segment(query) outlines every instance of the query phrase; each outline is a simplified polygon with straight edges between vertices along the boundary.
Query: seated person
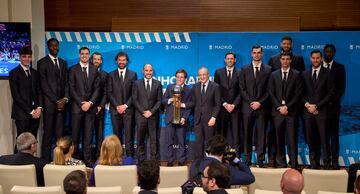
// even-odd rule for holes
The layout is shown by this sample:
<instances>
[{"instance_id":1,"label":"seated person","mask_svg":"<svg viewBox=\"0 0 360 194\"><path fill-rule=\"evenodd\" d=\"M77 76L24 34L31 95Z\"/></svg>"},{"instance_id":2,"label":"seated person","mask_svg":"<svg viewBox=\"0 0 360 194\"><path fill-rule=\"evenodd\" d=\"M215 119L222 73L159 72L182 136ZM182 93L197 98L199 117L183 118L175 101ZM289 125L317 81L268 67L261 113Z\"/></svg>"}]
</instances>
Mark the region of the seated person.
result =
<instances>
[{"instance_id":1,"label":"seated person","mask_svg":"<svg viewBox=\"0 0 360 194\"><path fill-rule=\"evenodd\" d=\"M236 158L232 161L224 160L224 154L227 147L227 143L224 137L220 135L215 135L209 140L208 145L209 146L207 150L209 155L204 158L193 162L190 168L190 174L189 179L193 180L199 184L201 184L201 180L198 180L200 175L202 174L206 166L212 161L224 163L225 167L230 171L230 185L248 185L254 182L255 178L250 169L247 165L241 162Z\"/></svg>"},{"instance_id":2,"label":"seated person","mask_svg":"<svg viewBox=\"0 0 360 194\"><path fill-rule=\"evenodd\" d=\"M25 165L34 164L36 169L37 182L38 186L44 186L44 183L43 168L46 164L46 161L41 158L35 157L34 154L36 153L37 149L37 145L38 141L36 139L32 134L28 132L24 132L17 137L16 143L16 147L18 151L18 153L10 155L4 155L0 157L0 164L11 165Z\"/></svg>"},{"instance_id":3,"label":"seated person","mask_svg":"<svg viewBox=\"0 0 360 194\"><path fill-rule=\"evenodd\" d=\"M84 172L80 170L76 170L71 172L64 178L63 182L64 190L66 194L86 194L87 192L87 183L86 176Z\"/></svg>"},{"instance_id":4,"label":"seated person","mask_svg":"<svg viewBox=\"0 0 360 194\"><path fill-rule=\"evenodd\" d=\"M124 157L123 159L123 151L121 143L119 139L116 135L111 135L107 137L106 137L102 143L100 153L99 159L95 162L90 179L90 184L91 186L95 186L95 182L94 171L97 165L108 165L112 166L129 165L135 165L135 161L130 157Z\"/></svg>"},{"instance_id":5,"label":"seated person","mask_svg":"<svg viewBox=\"0 0 360 194\"><path fill-rule=\"evenodd\" d=\"M356 194L360 194L360 174L359 177L358 175L354 184L354 193Z\"/></svg>"},{"instance_id":6,"label":"seated person","mask_svg":"<svg viewBox=\"0 0 360 194\"><path fill-rule=\"evenodd\" d=\"M294 169L288 169L283 173L282 178L280 184L281 189L284 194L301 194L302 191L304 187L304 178L302 174L298 171Z\"/></svg>"},{"instance_id":7,"label":"seated person","mask_svg":"<svg viewBox=\"0 0 360 194\"><path fill-rule=\"evenodd\" d=\"M348 175L349 173L348 179L348 183L347 192L350 193L354 192L354 183L356 180L356 175L358 170L360 170L360 163L354 163L350 165L349 168Z\"/></svg>"},{"instance_id":8,"label":"seated person","mask_svg":"<svg viewBox=\"0 0 360 194\"><path fill-rule=\"evenodd\" d=\"M62 137L58 139L56 143L56 147L54 149L54 160L52 163L52 164L59 165L83 165L84 163L83 161L72 158L72 156L74 152L74 146L72 141L70 137Z\"/></svg>"},{"instance_id":9,"label":"seated person","mask_svg":"<svg viewBox=\"0 0 360 194\"><path fill-rule=\"evenodd\" d=\"M160 183L160 174L159 176L160 171L160 167L158 161L154 160L144 160L138 167L138 185L139 185L141 190L140 190L138 194L158 194L157 190L158 186Z\"/></svg>"},{"instance_id":10,"label":"seated person","mask_svg":"<svg viewBox=\"0 0 360 194\"><path fill-rule=\"evenodd\" d=\"M209 194L229 194L224 190L230 186L229 182L230 180L230 173L229 171L222 163L213 161L208 164L205 168L201 177L202 181L202 186L204 191Z\"/></svg>"}]
</instances>

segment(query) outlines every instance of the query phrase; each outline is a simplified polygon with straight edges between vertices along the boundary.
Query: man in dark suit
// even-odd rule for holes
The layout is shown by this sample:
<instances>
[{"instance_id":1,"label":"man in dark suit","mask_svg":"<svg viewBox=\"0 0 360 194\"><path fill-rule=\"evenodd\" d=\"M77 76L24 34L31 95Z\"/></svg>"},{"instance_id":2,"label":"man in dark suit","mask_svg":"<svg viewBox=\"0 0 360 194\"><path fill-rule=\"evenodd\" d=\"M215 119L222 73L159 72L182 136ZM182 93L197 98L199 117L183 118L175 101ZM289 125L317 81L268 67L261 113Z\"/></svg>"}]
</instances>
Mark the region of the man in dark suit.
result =
<instances>
[{"instance_id":1,"label":"man in dark suit","mask_svg":"<svg viewBox=\"0 0 360 194\"><path fill-rule=\"evenodd\" d=\"M202 187L204 191L208 194L228 194L226 190L225 189L229 188L230 184L230 173L229 171L222 163L218 162L210 162L203 171L201 179L202 179Z\"/></svg>"},{"instance_id":2,"label":"man in dark suit","mask_svg":"<svg viewBox=\"0 0 360 194\"><path fill-rule=\"evenodd\" d=\"M322 156L325 169L329 168L330 160L328 133L326 123L328 117L329 105L334 93L334 85L331 79L330 71L322 66L322 55L320 50L312 50L310 59L312 66L312 68L303 72L302 76L304 87L302 98L304 123L307 142L309 147L310 163L312 169L317 169L320 163L321 149L322 147Z\"/></svg>"},{"instance_id":3,"label":"man in dark suit","mask_svg":"<svg viewBox=\"0 0 360 194\"><path fill-rule=\"evenodd\" d=\"M106 89L106 85L108 73L102 70L102 57L101 53L97 52L94 52L91 57L91 61L94 66L97 70L99 75L99 96L96 102L97 110L94 123L95 128L96 142L96 153L97 157L100 155L101 143L102 145L103 137L104 122L105 110L105 105L108 101Z\"/></svg>"},{"instance_id":4,"label":"man in dark suit","mask_svg":"<svg viewBox=\"0 0 360 194\"><path fill-rule=\"evenodd\" d=\"M346 79L345 66L335 61L334 60L336 49L333 44L326 44L324 48L324 55L325 53L324 59L323 66L330 70L331 76L334 83L334 95L331 99L329 105L329 109L327 125L328 127L330 139L330 151L332 166L333 169L339 169L338 159L339 157L339 126L341 107L341 99L345 92L346 84Z\"/></svg>"},{"instance_id":5,"label":"man in dark suit","mask_svg":"<svg viewBox=\"0 0 360 194\"><path fill-rule=\"evenodd\" d=\"M158 186L160 183L160 166L157 160L147 160L143 162L138 166L137 177L138 175L138 186L139 184L141 190L137 193L140 194L158 194L157 190Z\"/></svg>"},{"instance_id":6,"label":"man in dark suit","mask_svg":"<svg viewBox=\"0 0 360 194\"><path fill-rule=\"evenodd\" d=\"M274 71L281 68L281 63L280 61L281 53L286 52L291 52L292 54L291 62L290 67L300 72L300 73L305 70L304 60L302 56L300 55L296 55L292 53L293 41L291 37L289 36L283 36L280 44L281 52L271 57L268 63L269 67L270 65L272 69L272 71ZM269 166L272 167L276 166L276 161L275 163L277 145L276 144L276 138L274 125L271 119L270 125L270 129L268 133L267 140L268 148ZM299 124L297 120L296 127L297 128L299 128ZM301 112L297 113L299 118L300 113ZM301 109L302 108L297 109L300 111Z\"/></svg>"},{"instance_id":7,"label":"man in dark suit","mask_svg":"<svg viewBox=\"0 0 360 194\"><path fill-rule=\"evenodd\" d=\"M296 125L298 117L297 115L298 109L298 103L301 96L302 86L301 74L296 70L290 67L291 62L292 54L287 52L283 52L280 59L281 63L281 69L274 71L270 76L268 88L269 96L271 100L272 104L272 111L273 121L276 133L277 151L277 163L280 168L287 168L285 153L285 143L287 141L288 149L288 153L290 160L290 164L292 168L297 168L297 130ZM286 133L287 140L285 141L285 135Z\"/></svg>"},{"instance_id":8,"label":"man in dark suit","mask_svg":"<svg viewBox=\"0 0 360 194\"><path fill-rule=\"evenodd\" d=\"M25 132L21 134L20 133L16 140L16 146L18 151L16 154L8 155L4 155L0 157L0 164L11 165L25 165L34 164L36 169L36 174L37 182L38 186L44 186L44 183L43 168L46 164L45 160L41 158L35 157L34 156L37 150L37 145L38 141L36 139L34 135L28 132Z\"/></svg>"},{"instance_id":9,"label":"man in dark suit","mask_svg":"<svg viewBox=\"0 0 360 194\"><path fill-rule=\"evenodd\" d=\"M236 58L236 54L233 52L229 52L225 54L224 62L225 60L226 67L222 68L216 70L214 78L214 82L219 84L221 93L221 103L222 107L218 118L217 127L218 133L228 138L229 145L240 152L242 151L242 145L239 149L239 138L242 137L240 130L239 115L239 106L241 98L239 88L239 70L235 69Z\"/></svg>"},{"instance_id":10,"label":"man in dark suit","mask_svg":"<svg viewBox=\"0 0 360 194\"><path fill-rule=\"evenodd\" d=\"M209 76L208 69L202 66L198 71L199 82L194 85L191 91L191 101L183 104L183 108L194 108L194 129L196 136L196 141L194 145L194 160L203 158L205 148L207 148L207 143L214 134L214 129L217 117L219 113L221 106L221 98L219 85L209 80Z\"/></svg>"},{"instance_id":11,"label":"man in dark suit","mask_svg":"<svg viewBox=\"0 0 360 194\"><path fill-rule=\"evenodd\" d=\"M129 58L126 52L120 52L116 55L115 60L118 66L117 69L109 73L107 84L107 93L109 98L110 104L110 109L112 125L113 131L125 145L126 155L133 157L134 155L133 141L134 131L134 112L133 101L131 96L132 92L133 84L137 79L137 74L126 67L129 62ZM125 138L123 138L123 134L125 134Z\"/></svg>"},{"instance_id":12,"label":"man in dark suit","mask_svg":"<svg viewBox=\"0 0 360 194\"><path fill-rule=\"evenodd\" d=\"M71 122L72 124L72 136L73 142L75 146L75 154L79 153L78 152L78 148L80 136L80 130L82 130L83 138L83 143L82 145L85 164L89 167L93 166L92 165L91 160L91 146L93 134L94 126L94 122L97 110L96 104L99 94L99 85L98 72L96 68L91 64L89 64L90 50L86 47L82 47L79 51L80 58L80 62L72 67L69 72L69 85L70 93L72 100L72 108L71 106L72 118Z\"/></svg>"},{"instance_id":13,"label":"man in dark suit","mask_svg":"<svg viewBox=\"0 0 360 194\"><path fill-rule=\"evenodd\" d=\"M151 159L156 160L158 152L158 145L157 133L159 122L159 116L162 94L162 87L161 83L153 78L153 66L150 64L145 64L143 67L144 78L138 80L134 82L132 91L132 95L133 103L136 109L135 114L137 136L138 150L138 162L144 161L146 157L145 152L145 138L149 135L150 145L150 151Z\"/></svg>"},{"instance_id":14,"label":"man in dark suit","mask_svg":"<svg viewBox=\"0 0 360 194\"><path fill-rule=\"evenodd\" d=\"M259 167L263 167L263 162L265 158L265 139L268 105L267 101L268 99L268 94L267 90L268 82L271 72L271 67L268 66L262 63L262 48L257 45L252 47L252 64L243 67L240 73L239 79L240 91L243 101L242 100L241 110L243 114L244 142L244 149L245 163L249 165L251 164L251 159L253 142L254 126L256 122L257 144L256 142L257 158L257 162Z\"/></svg>"},{"instance_id":15,"label":"man in dark suit","mask_svg":"<svg viewBox=\"0 0 360 194\"><path fill-rule=\"evenodd\" d=\"M13 100L12 109L12 113L11 118L15 120L17 131L17 136L24 132L29 132L36 136L38 131L39 123L39 119L41 115L42 109L41 91L39 83L40 83L40 77L37 71L31 67L32 51L30 47L23 47L20 51L20 64L14 69L10 71L9 76L9 82L12 96Z\"/></svg>"},{"instance_id":16,"label":"man in dark suit","mask_svg":"<svg viewBox=\"0 0 360 194\"><path fill-rule=\"evenodd\" d=\"M174 142L176 137L179 146L178 151L176 155L178 160L178 165L183 166L185 163L186 157L185 138L187 125L187 121L191 111L190 109L180 109L179 104L190 102L191 98L191 91L190 87L185 84L185 81L187 77L187 72L183 69L178 69L175 74L176 80L176 84L169 84L164 95L163 94L162 103L166 109L165 113L166 133L167 154L168 166L172 166L175 159L175 155ZM179 107L180 111L180 124L173 124L174 112L174 106ZM176 100L173 96L173 89L177 86L182 87L181 94L181 102ZM173 104L178 103L177 106Z\"/></svg>"},{"instance_id":17,"label":"man in dark suit","mask_svg":"<svg viewBox=\"0 0 360 194\"><path fill-rule=\"evenodd\" d=\"M47 45L49 54L41 59L37 62L37 67L40 74L40 84L42 92L44 109L43 130L44 131L42 141L42 157L48 162L50 162L51 146L52 138L55 137L55 141L63 135L64 123L64 114L65 105L68 101L69 95L67 79L68 81L68 67L66 61L58 57L59 47L59 43L57 39L52 38L47 41Z\"/></svg>"}]
</instances>

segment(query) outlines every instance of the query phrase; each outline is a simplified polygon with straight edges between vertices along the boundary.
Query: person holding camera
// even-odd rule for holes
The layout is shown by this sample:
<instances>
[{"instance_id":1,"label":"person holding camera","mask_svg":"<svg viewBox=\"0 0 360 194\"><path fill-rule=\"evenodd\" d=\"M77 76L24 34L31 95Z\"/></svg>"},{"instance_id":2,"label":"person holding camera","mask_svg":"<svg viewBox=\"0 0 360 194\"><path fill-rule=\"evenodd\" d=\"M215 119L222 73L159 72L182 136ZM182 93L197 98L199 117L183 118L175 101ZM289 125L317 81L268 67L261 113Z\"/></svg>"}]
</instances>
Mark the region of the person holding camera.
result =
<instances>
[{"instance_id":1,"label":"person holding camera","mask_svg":"<svg viewBox=\"0 0 360 194\"><path fill-rule=\"evenodd\" d=\"M256 180L250 169L246 164L242 163L239 159L234 156L236 156L236 152L233 154L229 153L229 150L227 150L227 143L224 137L220 135L216 135L209 139L208 143L207 156L200 160L197 160L193 162L190 168L190 180L194 181L199 185L201 185L201 176L207 166L212 162L219 162L223 163L230 173L230 185L247 185L252 183Z\"/></svg>"}]
</instances>

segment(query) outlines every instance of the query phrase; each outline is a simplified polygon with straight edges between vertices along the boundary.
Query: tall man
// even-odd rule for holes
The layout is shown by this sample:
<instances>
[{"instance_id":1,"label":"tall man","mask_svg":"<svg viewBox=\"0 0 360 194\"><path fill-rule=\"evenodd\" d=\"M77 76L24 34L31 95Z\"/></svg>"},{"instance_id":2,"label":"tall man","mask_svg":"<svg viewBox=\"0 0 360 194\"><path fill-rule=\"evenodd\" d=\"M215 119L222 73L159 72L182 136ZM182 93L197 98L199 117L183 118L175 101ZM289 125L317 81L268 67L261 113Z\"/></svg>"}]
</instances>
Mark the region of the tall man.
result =
<instances>
[{"instance_id":1,"label":"tall man","mask_svg":"<svg viewBox=\"0 0 360 194\"><path fill-rule=\"evenodd\" d=\"M131 96L132 92L133 84L137 79L137 74L126 67L129 62L129 58L126 52L120 52L116 55L115 60L118 66L117 69L109 73L107 84L107 91L110 103L110 109L112 125L113 131L125 145L126 153L127 156L133 156L134 154L133 146L134 120L134 112L133 101ZM122 138L124 133L126 138Z\"/></svg>"},{"instance_id":2,"label":"tall man","mask_svg":"<svg viewBox=\"0 0 360 194\"><path fill-rule=\"evenodd\" d=\"M301 96L302 89L302 85L301 74L296 70L290 67L291 60L292 54L287 52L283 52L280 59L281 63L281 69L275 71L270 75L268 90L269 94L272 104L272 111L273 121L276 133L277 151L277 163L279 167L283 168L287 167L285 153L285 143L287 141L288 148L288 152L290 160L291 167L296 169L297 163L297 130L296 125L298 117L297 115L298 109L298 103ZM288 139L285 141L285 137Z\"/></svg>"},{"instance_id":3,"label":"tall man","mask_svg":"<svg viewBox=\"0 0 360 194\"><path fill-rule=\"evenodd\" d=\"M218 133L225 137L229 137L228 142L231 147L238 150L243 150L239 146L239 139L242 135L239 137L240 132L239 119L239 105L241 97L240 94L238 77L239 79L239 71L235 68L236 58L236 54L233 52L227 52L225 56L224 60L226 67L222 68L216 70L214 78L214 82L219 84L221 93L221 101L222 107L220 111L219 118L217 126ZM230 135L227 134L230 133Z\"/></svg>"},{"instance_id":4,"label":"tall man","mask_svg":"<svg viewBox=\"0 0 360 194\"><path fill-rule=\"evenodd\" d=\"M17 136L24 132L31 132L36 138L37 134L39 125L39 119L41 115L42 109L41 91L39 83L40 83L40 77L37 71L31 67L32 51L30 47L23 47L20 51L20 64L14 69L10 71L9 76L9 82L12 96L13 100L12 109L12 113L11 118L15 120L17 131Z\"/></svg>"},{"instance_id":5,"label":"tall man","mask_svg":"<svg viewBox=\"0 0 360 194\"><path fill-rule=\"evenodd\" d=\"M84 161L88 167L92 167L91 158L91 146L93 134L94 126L94 122L97 110L96 104L99 94L99 87L98 72L96 68L91 64L89 64L90 54L90 50L86 47L82 47L79 51L80 58L80 62L72 67L69 72L69 83L70 93L72 100L72 108L71 106L72 120L71 122L72 126L72 136L73 142L75 146L75 154L78 154L78 148L80 136L80 130L82 130L83 138L82 151L83 149Z\"/></svg>"},{"instance_id":6,"label":"tall man","mask_svg":"<svg viewBox=\"0 0 360 194\"><path fill-rule=\"evenodd\" d=\"M262 48L257 45L252 47L252 63L242 68L239 78L240 92L243 100L241 110L243 114L244 142L244 149L245 163L249 165L251 164L252 148L253 142L254 126L256 122L257 144L256 142L257 158L257 162L259 167L263 167L263 162L265 158L265 134L266 126L267 118L266 120L268 106L267 102L268 98L268 94L267 90L268 82L271 72L271 67L268 66L262 63Z\"/></svg>"},{"instance_id":7,"label":"tall man","mask_svg":"<svg viewBox=\"0 0 360 194\"><path fill-rule=\"evenodd\" d=\"M270 65L272 69L272 71L274 71L281 68L281 63L280 59L281 57L281 53L288 52L292 53L292 55L290 67L300 72L300 73L305 70L304 60L302 56L300 55L295 55L292 51L293 45L293 41L291 37L289 36L283 36L280 43L281 52L271 57L268 63L269 67ZM268 150L269 162L269 166L271 167L276 165L275 161L276 155L276 138L274 126L274 125L271 119L270 125L270 129L267 138ZM296 128L299 128L299 123L297 122L296 124ZM301 108L297 109L301 111ZM300 114L299 112L298 115Z\"/></svg>"},{"instance_id":8,"label":"tall man","mask_svg":"<svg viewBox=\"0 0 360 194\"><path fill-rule=\"evenodd\" d=\"M164 95L163 94L162 102L166 109L165 115L166 129L167 154L168 166L172 166L175 159L175 155L174 142L176 137L179 145L178 151L176 155L179 163L179 165L184 165L186 160L185 145L185 139L187 124L187 120L190 114L191 110L189 109L180 109L180 124L173 124L174 112L174 103L178 103L179 105L182 103L187 103L192 99L190 94L191 88L184 83L187 77L187 72L183 69L178 69L175 74L176 80L176 84L169 84ZM173 90L175 86L179 86L182 88L181 95L181 102L177 102L173 95Z\"/></svg>"},{"instance_id":9,"label":"tall man","mask_svg":"<svg viewBox=\"0 0 360 194\"><path fill-rule=\"evenodd\" d=\"M310 163L312 169L317 169L320 163L321 149L322 148L324 167L326 170L329 166L330 160L328 133L326 123L328 116L329 103L334 93L334 87L333 82L331 79L330 71L322 66L322 53L318 50L313 50L310 55L311 69L304 71L302 75L302 78L304 82L304 87L302 99L303 109L303 115L307 142L309 147Z\"/></svg>"},{"instance_id":10,"label":"tall man","mask_svg":"<svg viewBox=\"0 0 360 194\"><path fill-rule=\"evenodd\" d=\"M150 143L150 151L151 159L156 160L158 152L157 145L157 133L159 122L159 109L161 104L162 92L162 87L161 83L153 78L153 68L152 64L145 64L143 67L144 78L138 80L134 82L132 91L132 95L133 103L136 109L135 113L136 125L138 148L138 162L144 161L146 157L145 156L145 138L149 135Z\"/></svg>"},{"instance_id":11,"label":"tall man","mask_svg":"<svg viewBox=\"0 0 360 194\"><path fill-rule=\"evenodd\" d=\"M329 69L331 74L332 79L334 83L334 95L331 99L329 106L329 112L327 124L329 132L331 149L330 150L331 160L332 164L332 168L339 169L338 161L339 155L339 122L341 106L341 99L345 92L346 84L346 75L344 65L343 65L335 61L334 62L334 58L336 50L335 46L332 44L326 44L324 48L324 55L325 53L324 59L323 66Z\"/></svg>"},{"instance_id":12,"label":"tall man","mask_svg":"<svg viewBox=\"0 0 360 194\"><path fill-rule=\"evenodd\" d=\"M91 59L92 63L97 70L99 74L99 96L96 102L97 109L96 113L95 122L95 126L96 144L97 156L99 156L102 142L103 140L104 117L105 115L105 104L106 104L108 100L106 90L107 75L108 76L107 72L106 72L101 69L102 61L102 57L101 53L95 51L92 55Z\"/></svg>"},{"instance_id":13,"label":"tall man","mask_svg":"<svg viewBox=\"0 0 360 194\"><path fill-rule=\"evenodd\" d=\"M192 98L190 102L184 103L183 107L190 108L194 108L194 130L197 138L193 149L194 153L194 160L203 158L204 154L204 149L207 148L207 143L214 134L214 129L217 117L219 113L221 106L221 97L220 92L219 85L209 80L209 76L208 69L202 66L198 71L199 82L194 85L191 91Z\"/></svg>"},{"instance_id":14,"label":"tall man","mask_svg":"<svg viewBox=\"0 0 360 194\"><path fill-rule=\"evenodd\" d=\"M63 136L64 122L64 114L65 105L68 101L69 96L68 81L68 67L66 61L58 57L59 47L59 43L57 39L52 38L47 41L47 45L49 54L41 59L37 63L37 67L40 74L40 81L43 97L44 112L43 127L44 131L42 141L42 157L48 162L50 162L51 146L52 138L58 139Z\"/></svg>"}]
</instances>

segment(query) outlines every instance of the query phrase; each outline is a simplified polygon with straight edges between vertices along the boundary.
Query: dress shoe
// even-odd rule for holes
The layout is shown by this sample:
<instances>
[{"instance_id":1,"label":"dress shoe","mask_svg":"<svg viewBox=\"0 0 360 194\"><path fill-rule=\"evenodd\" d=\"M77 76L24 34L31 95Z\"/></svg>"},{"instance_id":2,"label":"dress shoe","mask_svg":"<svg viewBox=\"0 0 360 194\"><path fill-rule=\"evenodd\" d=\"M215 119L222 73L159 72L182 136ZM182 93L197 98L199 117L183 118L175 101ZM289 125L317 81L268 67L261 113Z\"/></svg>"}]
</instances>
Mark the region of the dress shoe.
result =
<instances>
[{"instance_id":1,"label":"dress shoe","mask_svg":"<svg viewBox=\"0 0 360 194\"><path fill-rule=\"evenodd\" d=\"M173 163L172 162L168 162L167 165L168 167L172 167L173 165Z\"/></svg>"},{"instance_id":2,"label":"dress shoe","mask_svg":"<svg viewBox=\"0 0 360 194\"><path fill-rule=\"evenodd\" d=\"M262 161L258 161L257 163L257 167L260 168L264 168L264 165Z\"/></svg>"},{"instance_id":3,"label":"dress shoe","mask_svg":"<svg viewBox=\"0 0 360 194\"><path fill-rule=\"evenodd\" d=\"M185 166L185 162L180 162L179 161L178 166Z\"/></svg>"}]
</instances>

